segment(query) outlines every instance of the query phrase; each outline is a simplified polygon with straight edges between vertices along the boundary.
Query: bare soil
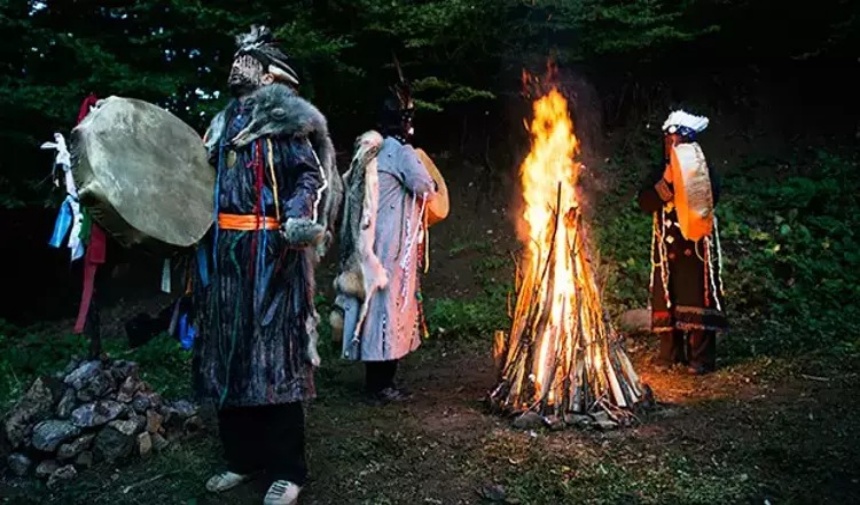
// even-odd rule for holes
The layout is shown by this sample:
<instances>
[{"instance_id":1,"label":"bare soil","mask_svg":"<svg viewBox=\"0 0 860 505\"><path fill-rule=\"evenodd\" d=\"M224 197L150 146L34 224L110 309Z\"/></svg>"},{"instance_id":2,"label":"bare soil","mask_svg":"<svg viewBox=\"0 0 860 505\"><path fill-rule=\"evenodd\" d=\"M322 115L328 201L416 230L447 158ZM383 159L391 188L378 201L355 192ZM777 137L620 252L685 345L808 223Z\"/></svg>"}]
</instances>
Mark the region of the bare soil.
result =
<instances>
[{"instance_id":1,"label":"bare soil","mask_svg":"<svg viewBox=\"0 0 860 505\"><path fill-rule=\"evenodd\" d=\"M308 446L311 477L300 504L485 504L480 492L487 486L498 485L508 503L537 504L774 504L860 503L860 450L857 383L860 357L813 357L790 361L764 359L727 365L715 374L695 378L679 372L658 373L649 363L654 343L646 339L627 342L640 376L651 386L660 405L632 428L604 432L580 429L519 431L511 428L511 420L488 413L483 399L495 380L490 354L491 334L478 339L436 334L424 347L402 363L402 378L416 395L410 403L372 408L361 399L362 368L330 357L318 374L320 397L308 407ZM258 480L216 497L204 491L205 478L222 468L216 433L212 424L207 431L149 460L111 468L100 466L82 473L77 479L55 490L5 477L0 482L0 501L12 504L260 504L266 485ZM428 298L472 298L482 289L475 266L488 250L501 257L517 247L510 225L511 202L505 191L478 198L486 180L464 174L451 184L452 217L431 231L432 271L424 286ZM122 317L120 313L102 316L104 321ZM327 284L325 273L319 283L324 292Z\"/></svg>"}]
</instances>

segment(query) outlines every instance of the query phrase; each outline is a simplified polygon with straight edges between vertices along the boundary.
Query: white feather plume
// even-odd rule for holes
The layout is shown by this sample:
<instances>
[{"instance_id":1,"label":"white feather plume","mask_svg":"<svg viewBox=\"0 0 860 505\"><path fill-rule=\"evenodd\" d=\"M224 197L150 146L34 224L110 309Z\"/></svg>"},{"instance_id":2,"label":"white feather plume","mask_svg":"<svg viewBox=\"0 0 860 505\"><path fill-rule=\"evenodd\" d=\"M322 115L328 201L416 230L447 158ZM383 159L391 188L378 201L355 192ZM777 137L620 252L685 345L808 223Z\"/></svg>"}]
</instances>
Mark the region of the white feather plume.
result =
<instances>
[{"instance_id":1,"label":"white feather plume","mask_svg":"<svg viewBox=\"0 0 860 505\"><path fill-rule=\"evenodd\" d=\"M690 114L682 110L676 110L671 113L663 124L662 129L665 132L673 133L679 127L687 127L699 133L705 130L709 123L709 119L704 116L698 116Z\"/></svg>"},{"instance_id":2,"label":"white feather plume","mask_svg":"<svg viewBox=\"0 0 860 505\"><path fill-rule=\"evenodd\" d=\"M261 26L253 25L248 33L241 34L235 37L236 43L240 51L241 50L249 50L260 46L271 41L272 35L271 31L265 26Z\"/></svg>"}]
</instances>

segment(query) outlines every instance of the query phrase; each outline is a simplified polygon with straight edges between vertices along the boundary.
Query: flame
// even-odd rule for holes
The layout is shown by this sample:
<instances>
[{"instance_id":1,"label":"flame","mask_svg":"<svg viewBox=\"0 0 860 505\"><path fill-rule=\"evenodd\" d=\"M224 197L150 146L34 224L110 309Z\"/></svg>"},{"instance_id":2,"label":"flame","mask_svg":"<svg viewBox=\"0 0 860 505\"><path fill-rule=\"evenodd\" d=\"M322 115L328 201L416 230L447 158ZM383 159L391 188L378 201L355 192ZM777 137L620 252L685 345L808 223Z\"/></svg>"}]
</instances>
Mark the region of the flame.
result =
<instances>
[{"instance_id":1,"label":"flame","mask_svg":"<svg viewBox=\"0 0 860 505\"><path fill-rule=\"evenodd\" d=\"M609 336L611 331L604 319L599 289L588 256L588 246L581 214L580 196L577 185L582 167L575 159L580 149L566 99L555 86L533 102L533 118L530 124L531 148L520 169L524 206L521 225L525 230L525 249L517 277L517 300L502 374L504 381L492 395L504 397L501 402L517 410L534 408L539 404L542 409L581 411L600 398L610 397L614 405L626 406L631 398L639 396L638 380L626 356L614 348L610 351Z\"/></svg>"}]
</instances>

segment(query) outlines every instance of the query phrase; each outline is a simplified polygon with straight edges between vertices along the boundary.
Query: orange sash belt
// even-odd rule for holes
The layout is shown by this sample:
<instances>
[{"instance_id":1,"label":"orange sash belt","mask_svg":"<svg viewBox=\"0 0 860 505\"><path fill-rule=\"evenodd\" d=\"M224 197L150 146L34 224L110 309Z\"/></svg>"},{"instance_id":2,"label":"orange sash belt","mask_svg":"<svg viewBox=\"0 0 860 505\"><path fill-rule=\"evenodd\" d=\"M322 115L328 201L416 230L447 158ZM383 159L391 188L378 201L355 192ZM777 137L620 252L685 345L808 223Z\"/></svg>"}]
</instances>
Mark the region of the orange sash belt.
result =
<instances>
[{"instance_id":1,"label":"orange sash belt","mask_svg":"<svg viewBox=\"0 0 860 505\"><path fill-rule=\"evenodd\" d=\"M275 230L279 228L279 221L274 217L268 217L262 218L256 215L245 215L218 213L218 225L220 229L242 231L267 230Z\"/></svg>"}]
</instances>

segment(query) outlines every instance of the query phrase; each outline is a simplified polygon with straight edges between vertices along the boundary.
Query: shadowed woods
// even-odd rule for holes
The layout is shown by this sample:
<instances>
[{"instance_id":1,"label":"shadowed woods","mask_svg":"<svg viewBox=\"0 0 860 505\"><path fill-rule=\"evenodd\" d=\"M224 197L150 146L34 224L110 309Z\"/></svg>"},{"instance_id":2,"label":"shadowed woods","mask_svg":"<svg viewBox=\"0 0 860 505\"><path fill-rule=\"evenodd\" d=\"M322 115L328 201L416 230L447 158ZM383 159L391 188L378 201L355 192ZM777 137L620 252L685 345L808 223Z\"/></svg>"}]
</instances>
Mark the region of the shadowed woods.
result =
<instances>
[{"instance_id":1,"label":"shadowed woods","mask_svg":"<svg viewBox=\"0 0 860 505\"><path fill-rule=\"evenodd\" d=\"M16 75L0 78L0 143L21 158L0 158L0 248L7 259L0 326L0 410L5 413L38 375L52 375L88 348L85 338L68 335L80 296L81 265L68 262L68 251L46 246L57 208L43 205L50 195L50 154L36 148L55 131L67 131L85 91L138 97L168 106L200 130L226 97L203 99L223 87L233 50L229 33L264 18L295 48L307 95L328 117L343 171L353 138L373 125L377 102L388 84L392 43L420 99L416 143L432 156L448 181L452 215L430 231L430 272L423 281L431 339L403 365L404 380L417 395L409 404L373 409L359 400L364 370L338 360L322 323L323 366L317 374L320 397L307 409L311 480L299 503L308 504L747 504L854 503L860 501L860 449L856 440L860 354L856 330L860 281L860 173L857 156L856 33L853 6L834 0L810 11L768 2L689 3L635 2L620 8L600 2L465 2L440 0L418 3L334 2L226 3L138 2L134 8L16 2L0 2L1 23L11 34L2 51ZM524 123L531 105L518 94L522 68L539 73L550 53L559 57L561 82L583 150L587 216L598 251L603 302L617 322L626 311L647 306L651 218L635 208L635 192L661 155L659 127L670 108L685 107L712 120L700 143L723 180L720 220L730 332L718 341L718 373L703 378L652 369L655 339L641 333L625 340L638 374L652 387L659 405L633 428L609 431L513 429L510 420L489 414L483 399L495 383L491 352L493 331L510 327L506 307L514 276L512 258L520 249L514 225L522 206L516 170L529 148ZM222 466L213 419L204 417L204 430L146 459L91 467L57 488L17 478L0 466L0 501L12 504L259 504L266 486L255 481L218 497L203 490L206 478ZM98 282L105 350L112 356L139 362L142 378L168 399L189 396L190 355L164 334L138 349L128 349L122 324L137 312L158 313L171 298L158 292L161 261L111 246ZM317 273L318 309L325 322L332 299L332 256ZM774 36L761 31L761 19L771 19L777 10L786 17ZM110 22L96 30L93 19Z\"/></svg>"}]
</instances>

